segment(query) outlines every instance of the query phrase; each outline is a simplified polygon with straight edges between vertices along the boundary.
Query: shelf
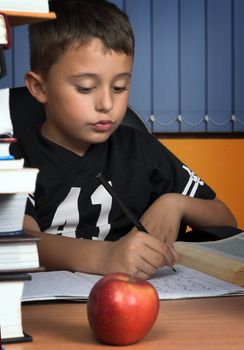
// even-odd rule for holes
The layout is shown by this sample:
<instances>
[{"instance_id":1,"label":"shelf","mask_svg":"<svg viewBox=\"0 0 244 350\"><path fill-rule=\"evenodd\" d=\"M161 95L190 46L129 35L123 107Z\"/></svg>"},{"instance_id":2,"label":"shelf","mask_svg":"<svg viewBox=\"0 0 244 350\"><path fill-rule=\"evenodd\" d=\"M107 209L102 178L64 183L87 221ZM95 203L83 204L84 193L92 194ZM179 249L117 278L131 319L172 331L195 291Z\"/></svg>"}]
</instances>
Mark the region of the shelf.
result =
<instances>
[{"instance_id":1,"label":"shelf","mask_svg":"<svg viewBox=\"0 0 244 350\"><path fill-rule=\"evenodd\" d=\"M22 12L6 11L2 10L1 12L5 14L9 17L9 21L11 26L16 26L28 24L35 22L47 20L51 20L56 18L56 14L54 12L44 13Z\"/></svg>"}]
</instances>

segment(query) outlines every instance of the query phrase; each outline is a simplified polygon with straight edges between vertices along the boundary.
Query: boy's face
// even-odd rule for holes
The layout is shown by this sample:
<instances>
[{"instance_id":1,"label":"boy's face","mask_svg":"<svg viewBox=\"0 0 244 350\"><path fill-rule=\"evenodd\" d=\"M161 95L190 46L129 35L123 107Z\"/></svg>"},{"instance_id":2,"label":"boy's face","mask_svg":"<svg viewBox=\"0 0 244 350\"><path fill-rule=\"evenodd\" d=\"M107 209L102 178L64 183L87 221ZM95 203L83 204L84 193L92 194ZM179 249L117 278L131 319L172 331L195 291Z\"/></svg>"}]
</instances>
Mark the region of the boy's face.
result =
<instances>
[{"instance_id":1,"label":"boy's face","mask_svg":"<svg viewBox=\"0 0 244 350\"><path fill-rule=\"evenodd\" d=\"M45 136L54 142L63 146L78 154L83 155L91 144L103 142L114 132L121 122L126 111L128 101L131 77L132 64L133 58L123 53L117 53L113 51L105 51L101 41L98 39L93 39L87 45L81 46L74 46L67 50L51 68L47 78L43 83L45 94L45 107L48 120L44 123L42 131Z\"/></svg>"}]
</instances>

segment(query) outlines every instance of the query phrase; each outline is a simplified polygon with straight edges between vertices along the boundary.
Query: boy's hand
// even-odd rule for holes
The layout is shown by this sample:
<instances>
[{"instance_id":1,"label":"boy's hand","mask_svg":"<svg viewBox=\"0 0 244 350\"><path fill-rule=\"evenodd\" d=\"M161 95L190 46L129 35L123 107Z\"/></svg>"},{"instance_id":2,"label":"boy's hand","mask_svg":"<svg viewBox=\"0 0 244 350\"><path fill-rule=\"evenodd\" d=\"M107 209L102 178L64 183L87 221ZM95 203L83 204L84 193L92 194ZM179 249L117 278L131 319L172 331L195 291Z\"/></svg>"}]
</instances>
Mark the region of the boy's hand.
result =
<instances>
[{"instance_id":1,"label":"boy's hand","mask_svg":"<svg viewBox=\"0 0 244 350\"><path fill-rule=\"evenodd\" d=\"M172 244L164 243L151 235L138 231L133 230L118 241L112 242L110 249L108 251L108 255L104 267L105 274L116 272L124 272L140 278L146 279L153 275L158 268L166 265L170 267L174 264L178 256Z\"/></svg>"},{"instance_id":2,"label":"boy's hand","mask_svg":"<svg viewBox=\"0 0 244 350\"><path fill-rule=\"evenodd\" d=\"M146 211L143 215L140 220L150 234L159 239L163 242L172 243L176 241L180 226L181 221L183 217L184 212L183 205L183 200L182 195L174 193L170 193L162 196L157 199Z\"/></svg>"}]
</instances>

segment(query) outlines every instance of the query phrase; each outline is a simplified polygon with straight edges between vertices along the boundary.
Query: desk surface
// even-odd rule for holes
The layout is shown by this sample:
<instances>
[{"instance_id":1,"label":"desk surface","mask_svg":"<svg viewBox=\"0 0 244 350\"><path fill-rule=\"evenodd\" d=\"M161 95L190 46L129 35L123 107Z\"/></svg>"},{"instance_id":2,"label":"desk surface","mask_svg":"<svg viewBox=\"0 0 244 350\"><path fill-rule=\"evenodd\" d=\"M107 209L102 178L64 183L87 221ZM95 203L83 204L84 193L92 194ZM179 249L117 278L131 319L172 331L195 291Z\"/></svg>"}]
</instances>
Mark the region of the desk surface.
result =
<instances>
[{"instance_id":1,"label":"desk surface","mask_svg":"<svg viewBox=\"0 0 244 350\"><path fill-rule=\"evenodd\" d=\"M244 350L244 296L239 297L232 297L210 298L164 301L160 301L160 313L156 322L149 334L142 340L136 344L129 346L118 347L102 345L95 341L90 331L86 314L86 304L74 302L26 304L22 308L23 316L24 330L33 336L33 342L29 343L9 344L5 346L6 350L89 350L100 348L110 350L117 348L124 349L128 348L135 350L141 349L146 350L201 350L205 349L210 350Z\"/></svg>"}]
</instances>

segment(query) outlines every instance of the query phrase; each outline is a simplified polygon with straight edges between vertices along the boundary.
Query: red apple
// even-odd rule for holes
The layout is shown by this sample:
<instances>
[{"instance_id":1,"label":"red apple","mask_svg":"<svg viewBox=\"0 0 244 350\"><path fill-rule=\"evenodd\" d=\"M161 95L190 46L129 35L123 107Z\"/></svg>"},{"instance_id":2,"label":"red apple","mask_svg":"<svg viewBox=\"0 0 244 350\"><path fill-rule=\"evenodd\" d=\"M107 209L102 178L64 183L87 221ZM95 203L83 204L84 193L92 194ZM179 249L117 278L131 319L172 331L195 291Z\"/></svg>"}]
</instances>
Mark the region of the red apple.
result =
<instances>
[{"instance_id":1,"label":"red apple","mask_svg":"<svg viewBox=\"0 0 244 350\"><path fill-rule=\"evenodd\" d=\"M149 331L152 327L157 317L159 310L159 299L158 294L154 286L147 281L139 278L133 277L128 274L120 273L113 273L101 278L93 287L89 295L87 309L89 324L96 338L103 343L117 345L124 345L136 342L143 338Z\"/></svg>"}]
</instances>

